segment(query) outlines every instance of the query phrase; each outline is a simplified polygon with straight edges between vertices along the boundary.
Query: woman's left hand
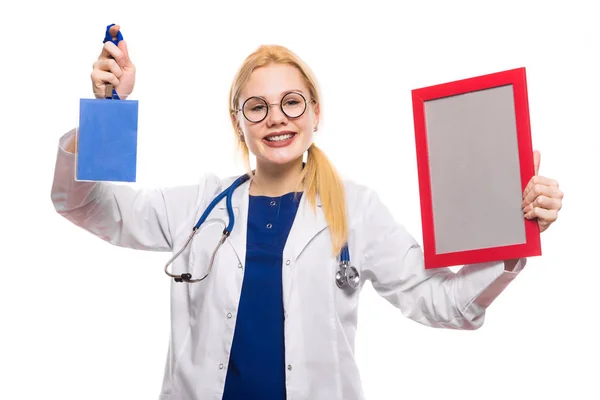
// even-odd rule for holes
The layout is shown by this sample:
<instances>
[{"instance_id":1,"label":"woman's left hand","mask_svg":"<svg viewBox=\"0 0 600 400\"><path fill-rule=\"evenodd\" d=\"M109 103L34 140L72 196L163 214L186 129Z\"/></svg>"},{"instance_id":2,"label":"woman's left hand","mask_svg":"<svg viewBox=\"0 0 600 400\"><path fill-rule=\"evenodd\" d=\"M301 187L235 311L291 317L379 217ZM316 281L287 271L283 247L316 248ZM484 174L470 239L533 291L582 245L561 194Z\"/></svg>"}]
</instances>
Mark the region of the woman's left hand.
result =
<instances>
[{"instance_id":1,"label":"woman's left hand","mask_svg":"<svg viewBox=\"0 0 600 400\"><path fill-rule=\"evenodd\" d=\"M559 210L562 208L563 193L559 188L558 181L538 175L540 160L540 152L535 150L533 154L534 160L534 167L535 173L524 190L522 206L525 218L530 219L536 218L541 232L545 231L551 224L557 220Z\"/></svg>"}]
</instances>

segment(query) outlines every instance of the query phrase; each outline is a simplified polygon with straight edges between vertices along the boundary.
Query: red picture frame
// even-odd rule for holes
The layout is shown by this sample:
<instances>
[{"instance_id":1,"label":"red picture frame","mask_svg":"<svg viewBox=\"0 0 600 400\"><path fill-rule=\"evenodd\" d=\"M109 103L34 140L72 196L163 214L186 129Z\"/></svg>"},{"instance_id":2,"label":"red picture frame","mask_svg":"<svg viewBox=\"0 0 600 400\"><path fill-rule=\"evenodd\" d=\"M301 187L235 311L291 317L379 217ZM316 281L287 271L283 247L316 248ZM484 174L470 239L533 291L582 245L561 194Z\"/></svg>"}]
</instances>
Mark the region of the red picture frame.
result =
<instances>
[{"instance_id":1,"label":"red picture frame","mask_svg":"<svg viewBox=\"0 0 600 400\"><path fill-rule=\"evenodd\" d=\"M525 243L486 246L482 248L445 252L436 251L436 233L434 225L434 207L430 166L431 165L426 112L427 102L496 88L512 86L514 106L514 120L516 124L516 130L520 176L521 194L534 174L527 86L525 68L523 67L435 85L412 90L412 97L417 163L418 171L425 268L427 269L503 260L541 255L540 231L536 220L528 220L523 217ZM513 209L518 205L510 204Z\"/></svg>"}]
</instances>

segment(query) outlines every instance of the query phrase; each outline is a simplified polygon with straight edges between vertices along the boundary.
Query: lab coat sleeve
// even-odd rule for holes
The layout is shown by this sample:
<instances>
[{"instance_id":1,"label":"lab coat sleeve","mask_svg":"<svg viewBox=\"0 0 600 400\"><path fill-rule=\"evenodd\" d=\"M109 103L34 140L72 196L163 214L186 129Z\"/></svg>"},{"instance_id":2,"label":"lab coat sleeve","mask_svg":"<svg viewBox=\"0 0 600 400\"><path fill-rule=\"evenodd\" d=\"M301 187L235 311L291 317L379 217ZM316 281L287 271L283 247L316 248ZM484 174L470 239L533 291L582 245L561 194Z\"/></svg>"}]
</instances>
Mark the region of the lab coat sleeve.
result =
<instances>
[{"instance_id":1,"label":"lab coat sleeve","mask_svg":"<svg viewBox=\"0 0 600 400\"><path fill-rule=\"evenodd\" d=\"M463 266L456 274L448 268L425 269L423 253L420 246L401 224L397 223L390 212L382 203L376 194L370 193L364 221L367 246L364 250L363 273L371 281L374 288L381 296L400 309L404 316L424 325L440 328L463 329L477 329L483 324L486 309L518 274L525 265L526 259L520 259L512 272L505 271L503 261L469 265Z\"/></svg>"},{"instance_id":2,"label":"lab coat sleeve","mask_svg":"<svg viewBox=\"0 0 600 400\"><path fill-rule=\"evenodd\" d=\"M136 249L156 251L170 251L173 246L174 231L178 228L173 221L180 221L184 212L189 212L188 216L193 215L198 193L198 186L185 186L166 189L137 189L127 185L107 182L83 182L74 180L75 166L75 155L66 151L67 146L75 137L75 129L60 138L51 193L52 202L57 212L71 222L102 239L117 246Z\"/></svg>"}]
</instances>

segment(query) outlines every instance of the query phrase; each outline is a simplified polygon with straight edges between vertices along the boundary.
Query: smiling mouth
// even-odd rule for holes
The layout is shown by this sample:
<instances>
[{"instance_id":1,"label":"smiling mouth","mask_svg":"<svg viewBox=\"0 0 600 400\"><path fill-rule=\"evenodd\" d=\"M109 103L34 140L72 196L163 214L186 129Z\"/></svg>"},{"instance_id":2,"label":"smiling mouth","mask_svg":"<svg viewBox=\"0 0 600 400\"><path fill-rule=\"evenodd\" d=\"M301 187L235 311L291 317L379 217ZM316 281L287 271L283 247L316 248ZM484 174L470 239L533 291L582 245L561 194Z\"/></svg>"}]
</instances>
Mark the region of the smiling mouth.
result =
<instances>
[{"instance_id":1,"label":"smiling mouth","mask_svg":"<svg viewBox=\"0 0 600 400\"><path fill-rule=\"evenodd\" d=\"M270 142L277 142L286 140L290 139L295 136L295 133L285 133L285 134L270 136L271 137L267 137L264 139Z\"/></svg>"}]
</instances>

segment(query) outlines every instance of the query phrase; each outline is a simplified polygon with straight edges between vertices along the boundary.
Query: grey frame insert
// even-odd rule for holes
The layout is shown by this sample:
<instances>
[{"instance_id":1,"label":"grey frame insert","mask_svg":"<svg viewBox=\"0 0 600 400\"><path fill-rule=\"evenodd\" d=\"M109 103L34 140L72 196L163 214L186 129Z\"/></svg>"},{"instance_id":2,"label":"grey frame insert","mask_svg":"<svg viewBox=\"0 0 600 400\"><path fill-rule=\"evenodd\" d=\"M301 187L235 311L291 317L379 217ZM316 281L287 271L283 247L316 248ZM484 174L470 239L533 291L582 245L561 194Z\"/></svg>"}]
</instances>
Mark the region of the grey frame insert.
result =
<instances>
[{"instance_id":1,"label":"grey frame insert","mask_svg":"<svg viewBox=\"0 0 600 400\"><path fill-rule=\"evenodd\" d=\"M428 151L436 254L442 254L526 243L525 223L521 207L522 195L518 144L516 126L513 85L506 85L458 95L425 101L424 105Z\"/></svg>"}]
</instances>

